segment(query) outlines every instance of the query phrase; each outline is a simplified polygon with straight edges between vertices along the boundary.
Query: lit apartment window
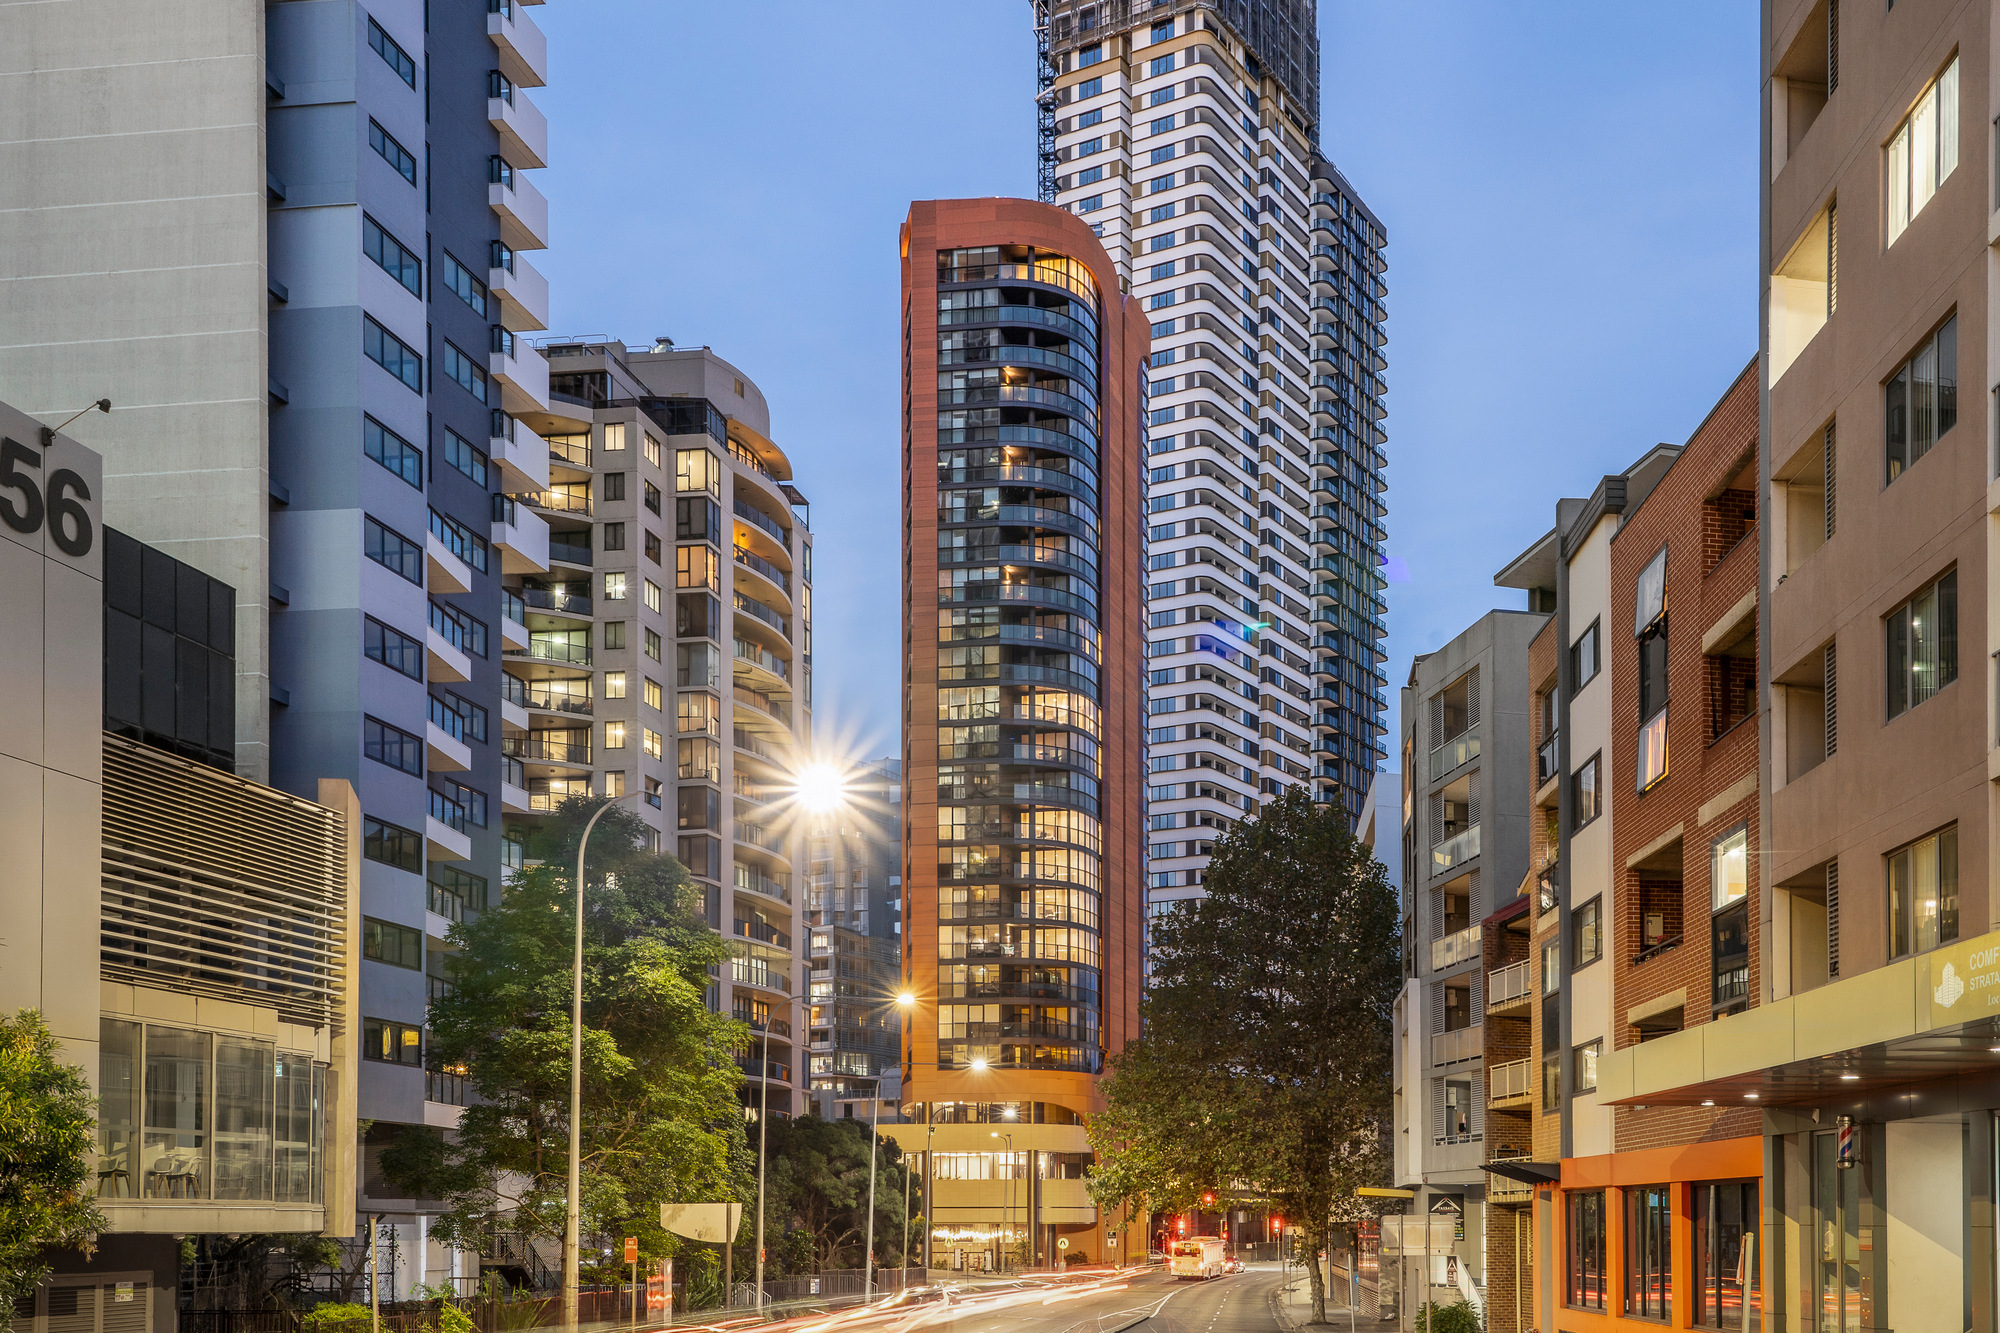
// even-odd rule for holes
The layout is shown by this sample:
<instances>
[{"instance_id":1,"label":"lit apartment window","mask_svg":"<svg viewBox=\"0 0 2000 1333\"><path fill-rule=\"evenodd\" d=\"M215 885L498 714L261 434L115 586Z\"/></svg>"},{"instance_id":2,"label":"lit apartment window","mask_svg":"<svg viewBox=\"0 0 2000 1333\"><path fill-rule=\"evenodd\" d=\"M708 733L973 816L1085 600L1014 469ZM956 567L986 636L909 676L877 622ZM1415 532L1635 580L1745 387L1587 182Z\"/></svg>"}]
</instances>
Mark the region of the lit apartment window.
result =
<instances>
[{"instance_id":1,"label":"lit apartment window","mask_svg":"<svg viewBox=\"0 0 2000 1333\"><path fill-rule=\"evenodd\" d=\"M1638 640L1639 674L1639 729L1636 751L1636 786L1643 792L1666 777L1668 769L1668 623L1664 583L1666 550L1663 546L1638 577L1635 603L1635 635Z\"/></svg>"},{"instance_id":2,"label":"lit apartment window","mask_svg":"<svg viewBox=\"0 0 2000 1333\"><path fill-rule=\"evenodd\" d=\"M1594 1092L1597 1086L1597 1064L1603 1042L1599 1039L1578 1046L1573 1049L1573 1072L1575 1091L1579 1094Z\"/></svg>"},{"instance_id":3,"label":"lit apartment window","mask_svg":"<svg viewBox=\"0 0 2000 1333\"><path fill-rule=\"evenodd\" d=\"M1891 957L1899 957L1931 949L1959 938L1957 836L1955 826L1946 828L1890 853L1886 859L1891 925Z\"/></svg>"},{"instance_id":4,"label":"lit apartment window","mask_svg":"<svg viewBox=\"0 0 2000 1333\"><path fill-rule=\"evenodd\" d=\"M628 574L624 572L608 572L604 574L603 596L607 601L625 600L627 596L627 584Z\"/></svg>"},{"instance_id":5,"label":"lit apartment window","mask_svg":"<svg viewBox=\"0 0 2000 1333\"><path fill-rule=\"evenodd\" d=\"M604 725L604 746L606 750L624 749L626 745L626 723L622 721L607 721Z\"/></svg>"},{"instance_id":6,"label":"lit apartment window","mask_svg":"<svg viewBox=\"0 0 2000 1333\"><path fill-rule=\"evenodd\" d=\"M1747 827L1738 827L1711 845L1712 916L1711 927L1712 1010L1730 1010L1747 1002L1749 971L1749 948L1747 922L1748 871Z\"/></svg>"},{"instance_id":7,"label":"lit apartment window","mask_svg":"<svg viewBox=\"0 0 2000 1333\"><path fill-rule=\"evenodd\" d=\"M1886 617L1887 677L1887 717L1894 718L1922 703L1957 679L1956 575L1954 570L1921 591Z\"/></svg>"},{"instance_id":8,"label":"lit apartment window","mask_svg":"<svg viewBox=\"0 0 2000 1333\"><path fill-rule=\"evenodd\" d=\"M626 423L609 423L602 426L603 438L602 448L607 452L625 451L626 447Z\"/></svg>"},{"instance_id":9,"label":"lit apartment window","mask_svg":"<svg viewBox=\"0 0 2000 1333\"><path fill-rule=\"evenodd\" d=\"M363 1058L371 1060L413 1066L422 1065L422 1028L405 1024L370 1018L364 1020Z\"/></svg>"},{"instance_id":10,"label":"lit apartment window","mask_svg":"<svg viewBox=\"0 0 2000 1333\"><path fill-rule=\"evenodd\" d=\"M1888 213L1888 242L1893 244L1957 166L1959 142L1958 62L1955 58L1917 100L1914 108L1890 139L1886 148L1885 185Z\"/></svg>"},{"instance_id":11,"label":"lit apartment window","mask_svg":"<svg viewBox=\"0 0 2000 1333\"><path fill-rule=\"evenodd\" d=\"M1905 469L1917 462L1956 424L1956 320L1954 315L1936 330L1887 383L1885 397L1885 434L1888 481L1895 481Z\"/></svg>"}]
</instances>

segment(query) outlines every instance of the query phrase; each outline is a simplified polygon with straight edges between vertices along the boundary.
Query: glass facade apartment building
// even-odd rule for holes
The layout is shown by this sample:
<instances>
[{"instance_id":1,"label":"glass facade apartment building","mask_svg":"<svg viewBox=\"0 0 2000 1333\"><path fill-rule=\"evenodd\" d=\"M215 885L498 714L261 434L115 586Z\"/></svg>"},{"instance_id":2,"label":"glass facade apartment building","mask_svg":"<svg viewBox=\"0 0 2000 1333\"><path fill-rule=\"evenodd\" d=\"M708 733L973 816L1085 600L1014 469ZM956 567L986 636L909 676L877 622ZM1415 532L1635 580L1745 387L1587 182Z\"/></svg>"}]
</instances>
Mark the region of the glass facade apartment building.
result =
<instances>
[{"instance_id":1,"label":"glass facade apartment building","mask_svg":"<svg viewBox=\"0 0 2000 1333\"><path fill-rule=\"evenodd\" d=\"M1043 194L1097 233L1150 324L1149 483L1150 892L1156 905L1196 896L1215 831L1257 813L1266 798L1299 783L1358 818L1383 750L1387 696L1383 587L1385 228L1318 148L1318 49L1311 0L1037 0Z\"/></svg>"}]
</instances>

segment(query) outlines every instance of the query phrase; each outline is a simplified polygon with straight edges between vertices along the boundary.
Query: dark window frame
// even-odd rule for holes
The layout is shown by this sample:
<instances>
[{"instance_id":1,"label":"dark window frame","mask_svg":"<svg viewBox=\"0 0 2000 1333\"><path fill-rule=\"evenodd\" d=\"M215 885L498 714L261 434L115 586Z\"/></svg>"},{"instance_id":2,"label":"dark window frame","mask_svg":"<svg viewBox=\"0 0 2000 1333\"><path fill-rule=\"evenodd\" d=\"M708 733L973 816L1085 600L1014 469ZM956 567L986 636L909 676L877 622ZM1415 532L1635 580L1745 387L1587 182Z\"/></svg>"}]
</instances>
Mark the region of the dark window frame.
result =
<instances>
[{"instance_id":1,"label":"dark window frame","mask_svg":"<svg viewBox=\"0 0 2000 1333\"><path fill-rule=\"evenodd\" d=\"M370 145L387 164L414 187L416 183L417 159L392 135L371 117L369 121L369 135Z\"/></svg>"},{"instance_id":2,"label":"dark window frame","mask_svg":"<svg viewBox=\"0 0 2000 1333\"><path fill-rule=\"evenodd\" d=\"M364 314L363 349L365 357L417 394L423 393L423 356L370 315ZM392 347L395 360L391 365Z\"/></svg>"},{"instance_id":3,"label":"dark window frame","mask_svg":"<svg viewBox=\"0 0 2000 1333\"><path fill-rule=\"evenodd\" d=\"M1958 617L1956 571L1955 565L1921 587L1884 616L1885 709L1887 721L1896 719L1929 701L1958 679ZM1937 647L1934 669L1937 678L1922 699L1913 698L1919 679L1915 674L1923 665L1914 660L1911 641L1917 603L1928 596L1933 598L1937 623L1933 637Z\"/></svg>"},{"instance_id":4,"label":"dark window frame","mask_svg":"<svg viewBox=\"0 0 2000 1333\"><path fill-rule=\"evenodd\" d=\"M370 515L364 514L364 553L370 560L419 587L424 583L424 548L422 543L416 542ZM391 538L396 544L392 549Z\"/></svg>"},{"instance_id":5,"label":"dark window frame","mask_svg":"<svg viewBox=\"0 0 2000 1333\"><path fill-rule=\"evenodd\" d=\"M363 253L414 296L423 299L422 259L405 245L391 232L370 215L364 212Z\"/></svg>"},{"instance_id":6,"label":"dark window frame","mask_svg":"<svg viewBox=\"0 0 2000 1333\"><path fill-rule=\"evenodd\" d=\"M372 816L364 816L363 857L414 873L423 873L423 837L420 833Z\"/></svg>"},{"instance_id":7,"label":"dark window frame","mask_svg":"<svg viewBox=\"0 0 2000 1333\"><path fill-rule=\"evenodd\" d=\"M363 757L398 771L422 779L425 771L425 743L423 738L374 716L364 714L363 739Z\"/></svg>"},{"instance_id":8,"label":"dark window frame","mask_svg":"<svg viewBox=\"0 0 2000 1333\"><path fill-rule=\"evenodd\" d=\"M415 90L417 69L415 61L403 47L371 16L368 22L368 38L370 46L411 89Z\"/></svg>"},{"instance_id":9,"label":"dark window frame","mask_svg":"<svg viewBox=\"0 0 2000 1333\"><path fill-rule=\"evenodd\" d=\"M1606 1192L1602 1190L1570 1191L1564 1194L1564 1257L1563 1304L1566 1308L1604 1312L1608 1307L1608 1269L1606 1249Z\"/></svg>"},{"instance_id":10,"label":"dark window frame","mask_svg":"<svg viewBox=\"0 0 2000 1333\"><path fill-rule=\"evenodd\" d=\"M422 1026L375 1018L365 1018L361 1057L369 1061L411 1068L421 1068L423 1064L423 1031ZM404 1052L414 1050L414 1058L406 1058ZM406 1040L411 1033L417 1038L413 1043Z\"/></svg>"},{"instance_id":11,"label":"dark window frame","mask_svg":"<svg viewBox=\"0 0 2000 1333\"><path fill-rule=\"evenodd\" d=\"M423 454L416 446L369 414L364 413L364 454L404 482L421 491L423 487ZM390 442L397 446L392 456Z\"/></svg>"},{"instance_id":12,"label":"dark window frame","mask_svg":"<svg viewBox=\"0 0 2000 1333\"><path fill-rule=\"evenodd\" d=\"M1956 424L1958 342L1955 310L1921 338L1915 350L1883 384L1885 487L1895 482L1940 443ZM1918 418L1925 406L1915 401L1924 392L1915 379L1919 362L1928 354L1933 363L1928 424ZM1948 372L1943 363L1948 355L1951 362Z\"/></svg>"},{"instance_id":13,"label":"dark window frame","mask_svg":"<svg viewBox=\"0 0 2000 1333\"><path fill-rule=\"evenodd\" d=\"M1579 905L1571 911L1569 948L1570 970L1573 974L1604 958L1604 924L1602 896L1598 895ZM1589 949L1585 950L1587 929Z\"/></svg>"},{"instance_id":14,"label":"dark window frame","mask_svg":"<svg viewBox=\"0 0 2000 1333\"><path fill-rule=\"evenodd\" d=\"M408 678L421 682L424 678L424 643L371 616L364 616L364 656ZM414 669L406 669L400 663L405 657L409 658Z\"/></svg>"},{"instance_id":15,"label":"dark window frame","mask_svg":"<svg viewBox=\"0 0 2000 1333\"><path fill-rule=\"evenodd\" d=\"M369 916L362 916L362 955L364 959L409 970L423 971L424 931Z\"/></svg>"}]
</instances>

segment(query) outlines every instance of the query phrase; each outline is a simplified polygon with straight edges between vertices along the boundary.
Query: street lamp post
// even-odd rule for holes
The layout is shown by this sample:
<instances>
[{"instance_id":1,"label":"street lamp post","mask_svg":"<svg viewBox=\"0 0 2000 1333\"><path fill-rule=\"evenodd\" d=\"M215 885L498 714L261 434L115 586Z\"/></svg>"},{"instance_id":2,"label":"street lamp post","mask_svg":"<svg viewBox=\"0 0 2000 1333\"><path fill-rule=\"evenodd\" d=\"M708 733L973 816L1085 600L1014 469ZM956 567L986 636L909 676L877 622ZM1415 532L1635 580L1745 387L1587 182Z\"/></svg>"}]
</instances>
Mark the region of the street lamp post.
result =
<instances>
[{"instance_id":1,"label":"street lamp post","mask_svg":"<svg viewBox=\"0 0 2000 1333\"><path fill-rule=\"evenodd\" d=\"M870 1128L871 1143L868 1212L864 1258L864 1305L872 1299L874 1288L874 1267L873 1245L875 1226L876 1183L879 1136L878 1129L880 1100L879 1072L872 1085Z\"/></svg>"},{"instance_id":2,"label":"street lamp post","mask_svg":"<svg viewBox=\"0 0 2000 1333\"><path fill-rule=\"evenodd\" d=\"M1008 1183L1006 1194L1006 1201L1003 1207L1003 1224L1002 1228L1003 1242L1006 1247L1002 1252L1004 1265L1011 1266L1011 1218L1013 1205L1014 1185L1011 1135L995 1131L990 1133L990 1137L1002 1139L1006 1144Z\"/></svg>"},{"instance_id":3,"label":"street lamp post","mask_svg":"<svg viewBox=\"0 0 2000 1333\"><path fill-rule=\"evenodd\" d=\"M569 1123L569 1155L567 1176L563 1271L563 1312L565 1328L574 1330L578 1324L580 1227L581 1065L584 928L584 860L588 839L598 820L623 797L607 798L590 816L579 839L575 875L577 907L574 942Z\"/></svg>"}]
</instances>

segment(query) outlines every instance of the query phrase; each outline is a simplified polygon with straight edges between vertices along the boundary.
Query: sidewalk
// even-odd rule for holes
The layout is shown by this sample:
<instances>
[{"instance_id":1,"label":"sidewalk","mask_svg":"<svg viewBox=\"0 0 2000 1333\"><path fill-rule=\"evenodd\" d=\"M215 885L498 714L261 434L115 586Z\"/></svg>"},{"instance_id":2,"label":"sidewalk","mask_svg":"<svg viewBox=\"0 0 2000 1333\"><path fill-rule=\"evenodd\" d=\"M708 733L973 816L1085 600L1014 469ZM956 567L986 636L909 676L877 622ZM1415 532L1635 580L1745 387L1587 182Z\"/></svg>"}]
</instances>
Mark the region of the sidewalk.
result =
<instances>
[{"instance_id":1,"label":"sidewalk","mask_svg":"<svg viewBox=\"0 0 2000 1333\"><path fill-rule=\"evenodd\" d=\"M1287 1270L1288 1282L1271 1290L1270 1305L1273 1319L1280 1330L1290 1333L1294 1330L1311 1327L1312 1308L1309 1275L1301 1268L1294 1267ZM1348 1310L1329 1297L1326 1310L1327 1323L1316 1327L1333 1329L1345 1333L1351 1328L1356 1333L1398 1333L1397 1320L1379 1320L1363 1311L1350 1315Z\"/></svg>"}]
</instances>

